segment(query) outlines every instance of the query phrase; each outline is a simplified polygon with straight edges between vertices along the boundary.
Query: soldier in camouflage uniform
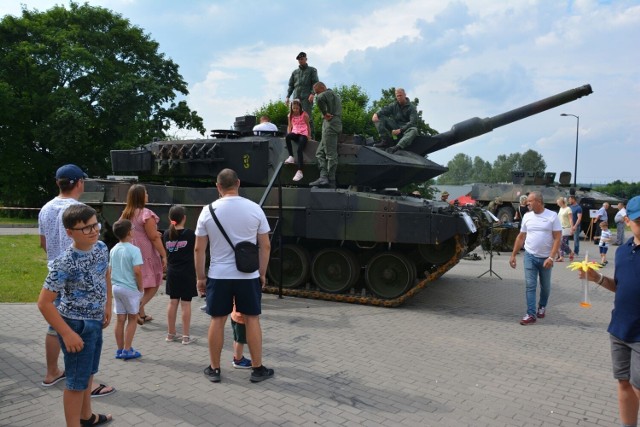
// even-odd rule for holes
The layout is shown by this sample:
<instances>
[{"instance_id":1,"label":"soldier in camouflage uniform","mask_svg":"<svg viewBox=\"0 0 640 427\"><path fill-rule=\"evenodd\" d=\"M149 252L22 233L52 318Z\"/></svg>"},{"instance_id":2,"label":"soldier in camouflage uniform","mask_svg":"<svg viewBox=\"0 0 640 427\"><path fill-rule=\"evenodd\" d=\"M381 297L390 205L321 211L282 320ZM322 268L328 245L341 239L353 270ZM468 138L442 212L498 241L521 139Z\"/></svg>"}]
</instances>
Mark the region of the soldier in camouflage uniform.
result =
<instances>
[{"instance_id":1,"label":"soldier in camouflage uniform","mask_svg":"<svg viewBox=\"0 0 640 427\"><path fill-rule=\"evenodd\" d=\"M322 133L322 138L319 144L316 152L316 156L320 173L319 179L310 183L311 186L318 187L328 187L335 188L336 184L335 179L338 160L338 152L337 147L338 141L338 137L342 130L342 107L340 98L331 89L327 89L325 83L319 82L312 87L317 95L317 105L323 116Z\"/></svg>"},{"instance_id":2,"label":"soldier in camouflage uniform","mask_svg":"<svg viewBox=\"0 0 640 427\"><path fill-rule=\"evenodd\" d=\"M295 91L295 98L300 99L303 111L308 113L310 122L311 138L313 135L313 120L312 113L313 103L315 95L313 91L313 85L319 82L318 74L316 68L312 67L307 64L307 56L305 52L300 52L296 58L299 63L299 67L293 71L289 80L287 95L285 102L289 106L290 97Z\"/></svg>"},{"instance_id":3,"label":"soldier in camouflage uniform","mask_svg":"<svg viewBox=\"0 0 640 427\"><path fill-rule=\"evenodd\" d=\"M378 148L387 148L388 152L393 153L410 145L418 134L417 121L418 123L418 115L415 106L411 104L407 97L404 89L398 87L395 91L396 102L382 108L371 117L379 133L381 139L380 143L373 145ZM398 144L394 146L394 141L393 137L399 138Z\"/></svg>"}]
</instances>

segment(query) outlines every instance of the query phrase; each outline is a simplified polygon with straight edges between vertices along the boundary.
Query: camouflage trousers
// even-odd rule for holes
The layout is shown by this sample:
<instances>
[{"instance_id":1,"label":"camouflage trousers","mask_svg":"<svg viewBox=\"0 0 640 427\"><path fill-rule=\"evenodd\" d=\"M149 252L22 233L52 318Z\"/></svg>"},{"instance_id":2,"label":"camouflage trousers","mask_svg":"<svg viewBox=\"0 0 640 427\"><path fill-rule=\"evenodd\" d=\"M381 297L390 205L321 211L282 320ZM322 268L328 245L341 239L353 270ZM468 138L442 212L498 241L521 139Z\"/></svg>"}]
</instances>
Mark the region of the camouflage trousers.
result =
<instances>
[{"instance_id":1,"label":"camouflage trousers","mask_svg":"<svg viewBox=\"0 0 640 427\"><path fill-rule=\"evenodd\" d=\"M342 130L342 124L339 117L333 117L331 121L323 120L322 133L322 138L316 150L316 156L321 176L327 177L331 181L335 181L335 177L338 163L338 151L337 147L338 143L338 137Z\"/></svg>"}]
</instances>

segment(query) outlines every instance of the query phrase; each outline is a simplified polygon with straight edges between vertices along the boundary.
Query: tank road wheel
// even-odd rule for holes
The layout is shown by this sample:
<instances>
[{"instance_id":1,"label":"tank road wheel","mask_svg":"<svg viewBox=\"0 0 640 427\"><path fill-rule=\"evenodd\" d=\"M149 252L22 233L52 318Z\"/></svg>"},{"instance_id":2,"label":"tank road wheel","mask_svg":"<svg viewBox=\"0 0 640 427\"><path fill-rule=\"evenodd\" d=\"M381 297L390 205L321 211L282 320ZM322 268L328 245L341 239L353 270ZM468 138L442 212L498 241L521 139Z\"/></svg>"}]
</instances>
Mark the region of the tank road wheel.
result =
<instances>
[{"instance_id":1,"label":"tank road wheel","mask_svg":"<svg viewBox=\"0 0 640 427\"><path fill-rule=\"evenodd\" d=\"M287 244L283 246L282 275L282 284L283 288L295 288L307 282L310 268L309 263L310 258L307 250L300 246L295 244ZM267 275L271 283L279 284L280 276L280 266L279 253L277 248L271 257L267 271Z\"/></svg>"},{"instance_id":2,"label":"tank road wheel","mask_svg":"<svg viewBox=\"0 0 640 427\"><path fill-rule=\"evenodd\" d=\"M510 207L501 207L497 212L496 218L497 217L503 224L506 223L512 223L514 220L514 210Z\"/></svg>"},{"instance_id":3,"label":"tank road wheel","mask_svg":"<svg viewBox=\"0 0 640 427\"><path fill-rule=\"evenodd\" d=\"M365 280L367 285L372 292L381 298L388 299L392 299L403 295L414 283L416 276L416 268L414 263L410 261L407 257L399 253L389 252L384 252L373 256L369 261L365 273Z\"/></svg>"},{"instance_id":4,"label":"tank road wheel","mask_svg":"<svg viewBox=\"0 0 640 427\"><path fill-rule=\"evenodd\" d=\"M418 250L422 258L429 263L433 265L439 265L444 263L453 258L456 252L456 242L454 238L452 238L438 244L427 244L419 245Z\"/></svg>"},{"instance_id":5,"label":"tank road wheel","mask_svg":"<svg viewBox=\"0 0 640 427\"><path fill-rule=\"evenodd\" d=\"M360 275L360 265L353 253L345 249L339 248L328 248L320 251L316 254L312 262L311 273L313 281L321 290L331 293L339 293L344 292L351 288L357 281Z\"/></svg>"}]
</instances>

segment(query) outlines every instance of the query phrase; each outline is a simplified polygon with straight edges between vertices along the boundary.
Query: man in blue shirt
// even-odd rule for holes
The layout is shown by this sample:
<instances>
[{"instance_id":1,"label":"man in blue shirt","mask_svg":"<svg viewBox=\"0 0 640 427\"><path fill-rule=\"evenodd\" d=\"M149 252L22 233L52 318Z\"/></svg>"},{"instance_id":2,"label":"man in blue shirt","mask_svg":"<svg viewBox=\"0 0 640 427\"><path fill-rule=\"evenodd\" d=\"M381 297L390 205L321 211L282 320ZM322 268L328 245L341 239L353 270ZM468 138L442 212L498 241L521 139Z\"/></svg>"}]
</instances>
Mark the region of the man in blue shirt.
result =
<instances>
[{"instance_id":1,"label":"man in blue shirt","mask_svg":"<svg viewBox=\"0 0 640 427\"><path fill-rule=\"evenodd\" d=\"M586 278L615 293L614 306L608 330L610 334L612 363L614 377L618 382L618 393L620 418L624 426L636 426L640 404L640 284L640 196L636 196L630 200L627 206L627 213L624 223L630 227L633 237L619 247L615 254L615 269L613 277L608 277L590 268L585 275L581 270L579 277Z\"/></svg>"},{"instance_id":2,"label":"man in blue shirt","mask_svg":"<svg viewBox=\"0 0 640 427\"><path fill-rule=\"evenodd\" d=\"M569 206L572 212L572 230L574 241L574 253L576 257L579 253L582 215L582 208L577 202L575 195L569 195Z\"/></svg>"}]
</instances>

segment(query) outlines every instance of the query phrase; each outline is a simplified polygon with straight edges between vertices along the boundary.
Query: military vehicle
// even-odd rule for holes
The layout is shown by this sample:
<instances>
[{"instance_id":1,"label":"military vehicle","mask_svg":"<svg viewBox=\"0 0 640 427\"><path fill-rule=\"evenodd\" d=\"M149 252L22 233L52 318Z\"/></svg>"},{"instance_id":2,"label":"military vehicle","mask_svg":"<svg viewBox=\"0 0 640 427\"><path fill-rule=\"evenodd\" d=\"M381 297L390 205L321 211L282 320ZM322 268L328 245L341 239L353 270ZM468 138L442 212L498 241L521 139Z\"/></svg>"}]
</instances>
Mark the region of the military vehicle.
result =
<instances>
[{"instance_id":1,"label":"military vehicle","mask_svg":"<svg viewBox=\"0 0 640 427\"><path fill-rule=\"evenodd\" d=\"M533 191L541 192L546 208L557 212L559 208L556 202L559 197L568 198L571 194L575 195L583 210L582 229L587 234L590 224L589 212L600 208L604 202L609 202L610 206L608 213L611 224L616 212L615 206L622 200L616 197L584 187L575 187L571 185L571 172L561 172L559 182L555 182L556 174L551 172L540 172L536 173L516 171L512 173L512 182L496 184L473 184L469 196L486 207L499 198L502 204L497 206L494 213L502 223L510 223L514 221L514 217L519 205L520 196L528 194Z\"/></svg>"},{"instance_id":2,"label":"military vehicle","mask_svg":"<svg viewBox=\"0 0 640 427\"><path fill-rule=\"evenodd\" d=\"M121 178L87 180L82 200L98 210L108 241L110 226L122 212L130 182L136 181L145 184L149 197L148 207L161 217L160 229L167 226L167 211L172 204L183 204L188 210L188 226L192 228L203 206L219 197L211 182L224 167L234 169L241 179L241 195L259 203L269 217L282 245L274 244L268 271L269 286L266 292L277 292L280 285L284 294L298 296L395 307L456 265L465 254L479 245L487 227L485 212L478 208L464 208L403 194L397 189L412 183L421 183L444 172L448 169L427 159L427 154L490 131L495 128L563 104L592 93L591 86L585 85L491 118L474 118L455 125L450 131L434 136L420 136L408 149L394 154L360 143L339 143L339 163L336 177L337 189L309 188L308 183L318 178L319 174L314 154L318 143L310 140L304 154L304 179L296 184L291 180L298 166L283 164L287 154L283 138L277 133L254 135L251 131L255 117L237 118L233 131L213 131L211 138L199 140L156 141L137 149L111 151L113 172Z\"/></svg>"}]
</instances>

